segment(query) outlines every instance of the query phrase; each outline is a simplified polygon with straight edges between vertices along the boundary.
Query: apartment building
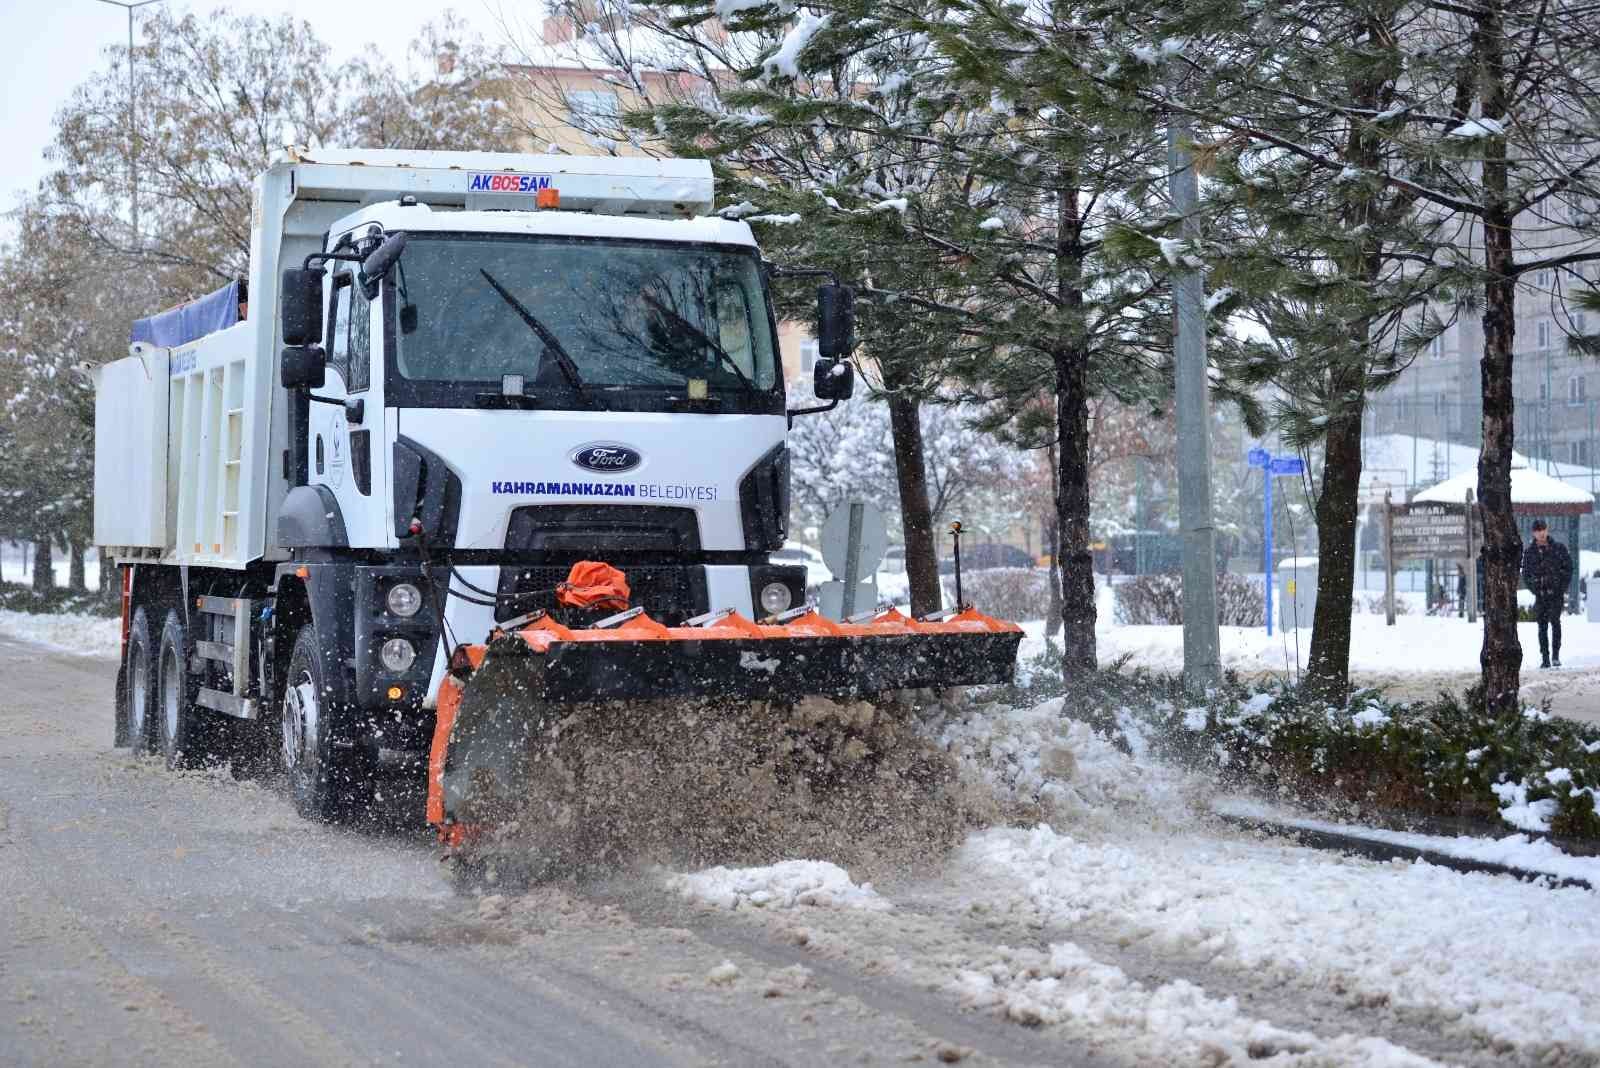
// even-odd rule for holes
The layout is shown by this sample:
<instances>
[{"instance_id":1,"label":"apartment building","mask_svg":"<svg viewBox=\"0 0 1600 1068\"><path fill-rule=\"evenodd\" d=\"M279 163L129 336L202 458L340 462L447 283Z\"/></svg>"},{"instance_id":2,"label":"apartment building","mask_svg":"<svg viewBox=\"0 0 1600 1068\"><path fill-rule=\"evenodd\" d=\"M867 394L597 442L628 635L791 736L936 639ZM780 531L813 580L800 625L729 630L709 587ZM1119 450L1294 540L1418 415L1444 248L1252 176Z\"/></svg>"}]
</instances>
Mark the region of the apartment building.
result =
<instances>
[{"instance_id":1,"label":"apartment building","mask_svg":"<svg viewBox=\"0 0 1600 1068\"><path fill-rule=\"evenodd\" d=\"M1600 468L1600 362L1576 352L1573 337L1600 334L1600 314L1576 308L1576 295L1600 287L1600 262L1525 274L1518 288L1514 342L1515 346L1516 449L1559 478L1572 467ZM1480 311L1437 308L1434 312L1451 325L1419 355L1390 388L1369 400L1364 433L1373 436L1399 434L1476 447L1481 439L1481 384L1479 363L1484 345ZM1530 260L1591 250L1600 253L1600 229L1591 204L1580 201L1559 207L1560 216L1519 230L1519 259Z\"/></svg>"}]
</instances>

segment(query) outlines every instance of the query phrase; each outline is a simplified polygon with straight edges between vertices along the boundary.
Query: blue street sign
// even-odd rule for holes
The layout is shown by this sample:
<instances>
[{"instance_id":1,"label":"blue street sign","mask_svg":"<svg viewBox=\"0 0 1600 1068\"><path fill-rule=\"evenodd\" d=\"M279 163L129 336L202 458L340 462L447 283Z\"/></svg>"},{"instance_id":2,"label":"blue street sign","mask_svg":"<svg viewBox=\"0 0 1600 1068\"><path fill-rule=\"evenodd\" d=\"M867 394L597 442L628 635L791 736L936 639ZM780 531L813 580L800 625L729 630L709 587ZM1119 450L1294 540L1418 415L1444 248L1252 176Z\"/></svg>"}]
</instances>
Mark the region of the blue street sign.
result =
<instances>
[{"instance_id":1,"label":"blue street sign","mask_svg":"<svg viewBox=\"0 0 1600 1068\"><path fill-rule=\"evenodd\" d=\"M1265 619L1268 636L1273 633L1274 572L1273 567L1273 499L1272 484L1275 476L1304 474L1304 461L1298 456L1272 457L1264 448L1253 448L1247 455L1251 466L1263 468L1264 495L1263 522L1263 563L1265 574Z\"/></svg>"}]
</instances>

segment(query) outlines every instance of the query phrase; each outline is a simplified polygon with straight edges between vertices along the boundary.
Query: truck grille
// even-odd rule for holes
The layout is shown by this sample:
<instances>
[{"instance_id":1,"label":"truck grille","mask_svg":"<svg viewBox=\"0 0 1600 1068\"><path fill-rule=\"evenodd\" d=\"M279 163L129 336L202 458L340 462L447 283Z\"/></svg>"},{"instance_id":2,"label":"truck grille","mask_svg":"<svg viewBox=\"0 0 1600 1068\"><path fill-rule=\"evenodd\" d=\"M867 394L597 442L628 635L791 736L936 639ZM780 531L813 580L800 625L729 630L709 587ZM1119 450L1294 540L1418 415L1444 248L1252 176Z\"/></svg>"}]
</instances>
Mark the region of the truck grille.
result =
<instances>
[{"instance_id":1,"label":"truck grille","mask_svg":"<svg viewBox=\"0 0 1600 1068\"><path fill-rule=\"evenodd\" d=\"M699 552L700 546L698 519L694 510L686 508L622 505L542 505L517 508L511 514L504 546L512 552L560 554L571 559L605 559L609 555L645 553L679 554Z\"/></svg>"},{"instance_id":2,"label":"truck grille","mask_svg":"<svg viewBox=\"0 0 1600 1068\"><path fill-rule=\"evenodd\" d=\"M688 618L708 611L708 594L704 568L700 566L632 566L616 564L624 573L630 589L630 606L643 606L651 618L668 625L676 625ZM561 618L563 611L555 597L555 587L567 578L571 566L536 566L502 567L498 590L500 598L495 615L497 623L541 608Z\"/></svg>"}]
</instances>

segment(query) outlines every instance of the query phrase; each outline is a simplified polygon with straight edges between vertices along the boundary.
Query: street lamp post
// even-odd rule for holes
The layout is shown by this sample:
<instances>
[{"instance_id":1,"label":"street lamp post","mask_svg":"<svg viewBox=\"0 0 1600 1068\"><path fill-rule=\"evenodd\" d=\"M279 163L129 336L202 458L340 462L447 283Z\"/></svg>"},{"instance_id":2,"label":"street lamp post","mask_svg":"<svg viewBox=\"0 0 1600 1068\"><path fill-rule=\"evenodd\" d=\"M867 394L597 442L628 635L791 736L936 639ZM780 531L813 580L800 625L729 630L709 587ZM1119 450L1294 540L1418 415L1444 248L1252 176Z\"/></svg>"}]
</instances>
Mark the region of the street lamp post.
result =
<instances>
[{"instance_id":1,"label":"street lamp post","mask_svg":"<svg viewBox=\"0 0 1600 1068\"><path fill-rule=\"evenodd\" d=\"M128 43L127 59L129 88L128 103L128 128L129 148L128 169L130 188L130 213L135 246L139 243L140 232L137 186L135 106L134 47L133 22L135 10L162 0L138 0L132 3L121 0L97 0L126 10L127 15Z\"/></svg>"},{"instance_id":2,"label":"street lamp post","mask_svg":"<svg viewBox=\"0 0 1600 1068\"><path fill-rule=\"evenodd\" d=\"M1178 438L1178 479L1180 524L1183 536L1183 614L1184 678L1193 688L1205 690L1217 684L1221 674L1216 599L1216 556L1211 484L1209 426L1210 416L1209 383L1206 347L1206 309L1202 276L1197 266L1182 257L1173 266L1175 394ZM1198 181L1191 150L1193 136L1187 116L1175 110L1168 118L1167 149L1169 189L1173 210L1180 220L1179 233L1185 241L1199 238Z\"/></svg>"}]
</instances>

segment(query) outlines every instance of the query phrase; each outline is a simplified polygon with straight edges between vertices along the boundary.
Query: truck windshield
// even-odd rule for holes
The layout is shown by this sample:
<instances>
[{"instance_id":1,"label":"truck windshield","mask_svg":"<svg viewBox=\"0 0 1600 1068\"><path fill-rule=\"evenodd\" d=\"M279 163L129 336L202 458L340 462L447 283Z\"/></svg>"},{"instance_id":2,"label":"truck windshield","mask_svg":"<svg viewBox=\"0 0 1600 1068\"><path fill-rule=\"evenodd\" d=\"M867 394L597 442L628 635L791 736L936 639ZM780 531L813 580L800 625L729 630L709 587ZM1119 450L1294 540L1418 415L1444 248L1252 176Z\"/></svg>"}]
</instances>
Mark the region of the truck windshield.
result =
<instances>
[{"instance_id":1,"label":"truck windshield","mask_svg":"<svg viewBox=\"0 0 1600 1068\"><path fill-rule=\"evenodd\" d=\"M415 235L406 250L399 279L402 308L395 365L400 377L412 383L467 384L499 390L503 375L523 375L531 394L639 389L683 392L692 380L704 381L708 393L770 394L779 383L774 342L758 261L752 251L657 243L488 235Z\"/></svg>"}]
</instances>

